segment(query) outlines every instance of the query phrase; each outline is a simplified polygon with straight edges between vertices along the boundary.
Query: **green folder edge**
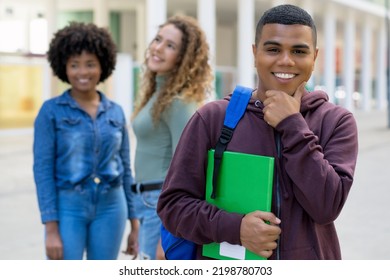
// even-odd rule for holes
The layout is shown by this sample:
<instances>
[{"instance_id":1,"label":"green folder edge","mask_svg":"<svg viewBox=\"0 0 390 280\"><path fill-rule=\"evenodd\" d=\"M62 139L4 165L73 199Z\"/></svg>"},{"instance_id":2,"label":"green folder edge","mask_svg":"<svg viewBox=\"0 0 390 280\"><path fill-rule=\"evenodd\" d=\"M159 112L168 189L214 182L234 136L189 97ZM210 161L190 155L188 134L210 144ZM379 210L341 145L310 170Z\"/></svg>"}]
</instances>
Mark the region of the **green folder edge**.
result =
<instances>
[{"instance_id":1,"label":"green folder edge","mask_svg":"<svg viewBox=\"0 0 390 280\"><path fill-rule=\"evenodd\" d=\"M274 168L274 158L272 157L249 154L227 151L224 152L218 177L218 183L216 195L216 199L211 199L213 170L214 166L214 150L208 150L208 161L206 181L206 201L223 209L229 212L234 212L242 214L246 214L258 210L270 212L271 208ZM209 244L204 244L202 252L204 256L222 260L236 260L233 258L219 255L220 243L211 243ZM267 260L265 258L245 249L245 260ZM258 199L250 200L246 199L256 197L257 195ZM247 191L250 187L250 191L243 192L244 188ZM238 197L244 198L238 201Z\"/></svg>"}]
</instances>

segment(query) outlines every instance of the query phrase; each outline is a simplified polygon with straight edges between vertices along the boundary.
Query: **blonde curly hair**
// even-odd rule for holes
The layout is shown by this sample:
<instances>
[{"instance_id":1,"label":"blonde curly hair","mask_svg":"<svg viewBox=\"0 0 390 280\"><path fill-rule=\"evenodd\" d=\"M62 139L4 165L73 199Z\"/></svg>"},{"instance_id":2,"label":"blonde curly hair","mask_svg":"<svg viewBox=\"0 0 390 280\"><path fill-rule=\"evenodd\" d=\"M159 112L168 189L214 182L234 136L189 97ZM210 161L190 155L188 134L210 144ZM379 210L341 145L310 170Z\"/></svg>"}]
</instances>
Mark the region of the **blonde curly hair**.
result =
<instances>
[{"instance_id":1,"label":"blonde curly hair","mask_svg":"<svg viewBox=\"0 0 390 280\"><path fill-rule=\"evenodd\" d=\"M175 98L179 98L187 102L196 101L200 107L206 99L212 90L213 75L209 61L209 47L204 33L194 18L182 15L177 15L170 18L163 24L158 27L161 28L167 25L172 24L183 33L182 44L177 64L167 77L166 83L159 93L157 99L152 108L152 118L154 123L157 123L163 111L169 107ZM145 60L143 64L142 79L139 102L136 104L133 115L133 119L147 103L152 96L156 89L156 73L147 68L147 55L145 55Z\"/></svg>"}]
</instances>

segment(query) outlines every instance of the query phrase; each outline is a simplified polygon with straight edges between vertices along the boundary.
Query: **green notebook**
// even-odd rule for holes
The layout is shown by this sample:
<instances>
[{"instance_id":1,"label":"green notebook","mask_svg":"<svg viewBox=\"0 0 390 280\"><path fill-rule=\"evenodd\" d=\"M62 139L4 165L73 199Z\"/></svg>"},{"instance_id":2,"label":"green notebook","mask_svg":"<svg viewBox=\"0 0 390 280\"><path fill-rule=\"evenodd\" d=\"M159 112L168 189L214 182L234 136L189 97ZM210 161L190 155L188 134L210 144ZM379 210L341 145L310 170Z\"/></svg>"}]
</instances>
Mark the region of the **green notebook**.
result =
<instances>
[{"instance_id":1,"label":"green notebook","mask_svg":"<svg viewBox=\"0 0 390 280\"><path fill-rule=\"evenodd\" d=\"M263 156L226 151L224 153L219 172L218 182L215 199L211 198L214 161L214 150L208 150L208 160L206 190L206 201L227 211L244 214L252 212L256 210L267 211L271 211L271 206L274 166L274 157ZM246 249L242 246L225 243L212 243L203 245L203 255L209 257L223 260L238 259L261 260L267 259Z\"/></svg>"}]
</instances>

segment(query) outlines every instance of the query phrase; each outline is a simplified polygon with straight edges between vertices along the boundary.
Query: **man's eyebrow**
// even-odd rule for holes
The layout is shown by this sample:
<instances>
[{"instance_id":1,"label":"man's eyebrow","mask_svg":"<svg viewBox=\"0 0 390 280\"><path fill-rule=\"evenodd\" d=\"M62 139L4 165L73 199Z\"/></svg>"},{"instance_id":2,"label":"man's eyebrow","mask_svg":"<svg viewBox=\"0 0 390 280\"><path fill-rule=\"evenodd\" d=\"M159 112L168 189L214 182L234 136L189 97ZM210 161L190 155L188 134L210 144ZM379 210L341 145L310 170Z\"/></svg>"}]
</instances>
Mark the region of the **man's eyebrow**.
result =
<instances>
[{"instance_id":1,"label":"man's eyebrow","mask_svg":"<svg viewBox=\"0 0 390 280\"><path fill-rule=\"evenodd\" d=\"M281 45L279 42L275 41L268 40L270 41L265 41L263 44L263 46L272 45L282 46Z\"/></svg>"},{"instance_id":2,"label":"man's eyebrow","mask_svg":"<svg viewBox=\"0 0 390 280\"><path fill-rule=\"evenodd\" d=\"M265 41L263 45L264 46L270 45L281 46L281 45L278 41L274 41L270 40L269 41ZM292 48L309 49L310 49L310 46L306 44L295 44L297 45L293 45Z\"/></svg>"}]
</instances>

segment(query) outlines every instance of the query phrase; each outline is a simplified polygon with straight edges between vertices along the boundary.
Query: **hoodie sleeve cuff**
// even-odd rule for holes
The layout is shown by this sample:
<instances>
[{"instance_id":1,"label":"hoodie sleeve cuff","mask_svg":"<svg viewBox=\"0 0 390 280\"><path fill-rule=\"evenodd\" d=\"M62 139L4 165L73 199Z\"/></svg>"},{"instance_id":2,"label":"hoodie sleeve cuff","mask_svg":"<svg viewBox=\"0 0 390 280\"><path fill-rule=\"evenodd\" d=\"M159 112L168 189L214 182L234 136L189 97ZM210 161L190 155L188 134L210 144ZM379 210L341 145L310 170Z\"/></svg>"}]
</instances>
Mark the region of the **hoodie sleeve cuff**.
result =
<instances>
[{"instance_id":1,"label":"hoodie sleeve cuff","mask_svg":"<svg viewBox=\"0 0 390 280\"><path fill-rule=\"evenodd\" d=\"M223 212L225 213L221 216L219 220L217 242L221 243L222 242L227 242L231 244L236 244L241 245L240 231L242 218L244 217L244 215L236 213L231 213Z\"/></svg>"}]
</instances>

